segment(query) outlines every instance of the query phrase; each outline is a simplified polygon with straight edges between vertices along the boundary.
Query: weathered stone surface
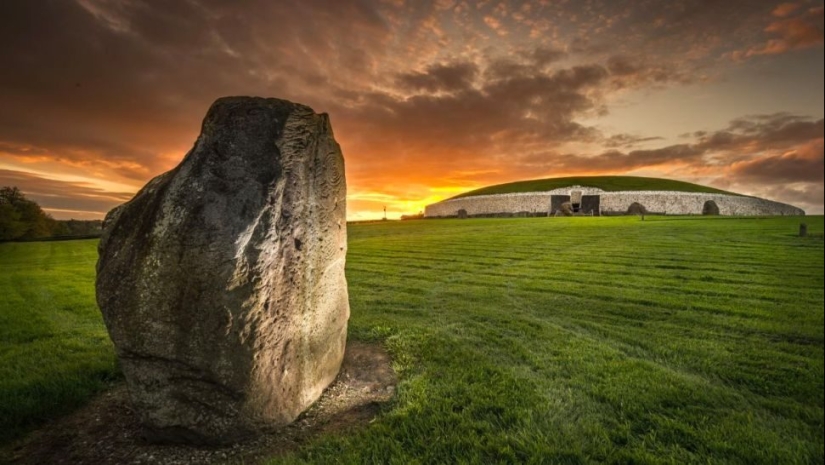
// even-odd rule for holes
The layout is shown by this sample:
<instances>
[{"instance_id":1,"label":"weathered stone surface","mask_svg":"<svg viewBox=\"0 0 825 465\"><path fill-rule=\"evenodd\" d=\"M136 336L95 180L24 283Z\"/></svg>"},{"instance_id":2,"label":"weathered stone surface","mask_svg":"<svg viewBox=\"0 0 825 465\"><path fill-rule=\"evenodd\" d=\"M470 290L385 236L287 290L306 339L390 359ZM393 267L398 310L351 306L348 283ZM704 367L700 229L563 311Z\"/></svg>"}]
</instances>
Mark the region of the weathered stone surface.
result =
<instances>
[{"instance_id":1,"label":"weathered stone surface","mask_svg":"<svg viewBox=\"0 0 825 465\"><path fill-rule=\"evenodd\" d=\"M152 180L129 202L109 213L99 248L97 299L123 369L134 405L151 441L229 443L262 427L289 423L317 398L338 373L344 352L349 308L344 269L346 245L344 160L326 115L316 114L308 107L277 99L233 97L217 100L209 110L197 142L178 167Z\"/></svg>"}]
</instances>

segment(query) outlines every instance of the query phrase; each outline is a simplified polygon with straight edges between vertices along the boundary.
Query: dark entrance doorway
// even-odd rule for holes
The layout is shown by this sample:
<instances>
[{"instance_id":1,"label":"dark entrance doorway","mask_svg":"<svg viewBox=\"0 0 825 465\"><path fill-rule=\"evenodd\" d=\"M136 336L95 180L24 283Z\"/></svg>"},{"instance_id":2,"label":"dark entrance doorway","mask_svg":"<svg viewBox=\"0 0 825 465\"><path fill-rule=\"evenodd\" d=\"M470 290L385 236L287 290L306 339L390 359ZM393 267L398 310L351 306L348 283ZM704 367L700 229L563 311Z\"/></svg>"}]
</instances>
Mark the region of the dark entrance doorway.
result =
<instances>
[{"instance_id":1,"label":"dark entrance doorway","mask_svg":"<svg viewBox=\"0 0 825 465\"><path fill-rule=\"evenodd\" d=\"M550 210L550 214L553 215L558 211L560 211L563 203L570 202L571 197L568 195L551 195Z\"/></svg>"},{"instance_id":2,"label":"dark entrance doorway","mask_svg":"<svg viewBox=\"0 0 825 465\"><path fill-rule=\"evenodd\" d=\"M580 210L586 215L600 216L600 195L583 195L581 199L581 205Z\"/></svg>"},{"instance_id":3,"label":"dark entrance doorway","mask_svg":"<svg viewBox=\"0 0 825 465\"><path fill-rule=\"evenodd\" d=\"M704 204L702 212L702 215L719 215L720 211L718 206L715 201L711 200L707 200Z\"/></svg>"}]
</instances>

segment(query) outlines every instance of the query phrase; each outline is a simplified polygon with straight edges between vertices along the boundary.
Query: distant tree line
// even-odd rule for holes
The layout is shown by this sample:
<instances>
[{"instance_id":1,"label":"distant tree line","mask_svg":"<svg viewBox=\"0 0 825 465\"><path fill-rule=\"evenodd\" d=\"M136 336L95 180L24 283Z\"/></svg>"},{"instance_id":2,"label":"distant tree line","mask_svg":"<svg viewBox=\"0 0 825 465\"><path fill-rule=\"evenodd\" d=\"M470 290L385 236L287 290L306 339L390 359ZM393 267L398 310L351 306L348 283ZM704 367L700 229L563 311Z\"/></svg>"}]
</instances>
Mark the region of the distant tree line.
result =
<instances>
[{"instance_id":1,"label":"distant tree line","mask_svg":"<svg viewBox=\"0 0 825 465\"><path fill-rule=\"evenodd\" d=\"M61 234L72 236L81 236L100 235L102 232L102 220L76 220L72 219L70 220L58 220L65 228L65 232Z\"/></svg>"},{"instance_id":2,"label":"distant tree line","mask_svg":"<svg viewBox=\"0 0 825 465\"><path fill-rule=\"evenodd\" d=\"M31 240L41 239L64 236L87 236L100 235L103 223L99 220L88 221L76 220L61 221L53 219L49 214L45 213L37 203L29 199L16 187L1 187L0 192L0 241Z\"/></svg>"}]
</instances>

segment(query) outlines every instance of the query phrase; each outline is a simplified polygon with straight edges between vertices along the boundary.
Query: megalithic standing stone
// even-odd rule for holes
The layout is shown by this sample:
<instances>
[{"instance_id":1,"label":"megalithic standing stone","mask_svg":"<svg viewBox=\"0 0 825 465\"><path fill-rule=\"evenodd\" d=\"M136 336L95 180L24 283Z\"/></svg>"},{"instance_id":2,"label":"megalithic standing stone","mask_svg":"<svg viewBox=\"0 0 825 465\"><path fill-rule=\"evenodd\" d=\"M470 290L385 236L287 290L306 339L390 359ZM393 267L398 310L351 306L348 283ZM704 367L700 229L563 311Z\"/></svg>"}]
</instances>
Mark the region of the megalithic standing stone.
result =
<instances>
[{"instance_id":1,"label":"megalithic standing stone","mask_svg":"<svg viewBox=\"0 0 825 465\"><path fill-rule=\"evenodd\" d=\"M209 110L195 146L176 168L151 180L132 200L108 213L99 247L96 289L98 302L121 364L133 403L150 441L211 444L230 443L264 426L289 424L314 401L338 374L344 353L349 307L344 271L346 248L346 192L343 157L327 116L302 105L276 99L232 97L217 100Z\"/></svg>"}]
</instances>

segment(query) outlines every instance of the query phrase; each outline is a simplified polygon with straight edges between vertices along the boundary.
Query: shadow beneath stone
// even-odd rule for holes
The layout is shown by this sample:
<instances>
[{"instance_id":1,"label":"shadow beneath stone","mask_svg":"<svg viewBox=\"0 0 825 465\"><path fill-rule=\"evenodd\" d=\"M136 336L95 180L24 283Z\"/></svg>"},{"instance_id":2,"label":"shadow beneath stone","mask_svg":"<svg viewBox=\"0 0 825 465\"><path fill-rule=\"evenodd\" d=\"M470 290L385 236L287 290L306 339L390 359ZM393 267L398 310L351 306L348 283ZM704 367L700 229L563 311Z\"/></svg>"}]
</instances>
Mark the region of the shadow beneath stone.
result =
<instances>
[{"instance_id":1,"label":"shadow beneath stone","mask_svg":"<svg viewBox=\"0 0 825 465\"><path fill-rule=\"evenodd\" d=\"M162 464L166 465L195 463L206 464L233 462L253 464L294 451L322 434L348 434L372 421L381 410L381 406L394 396L397 381L388 353L379 345L349 341L341 370L337 378L325 391L322 397L289 426L267 431L244 442L225 447L201 447L151 444L145 441L135 413L131 408L126 387L122 384L101 394L73 414L54 421L31 434L11 451L12 464Z\"/></svg>"}]
</instances>

